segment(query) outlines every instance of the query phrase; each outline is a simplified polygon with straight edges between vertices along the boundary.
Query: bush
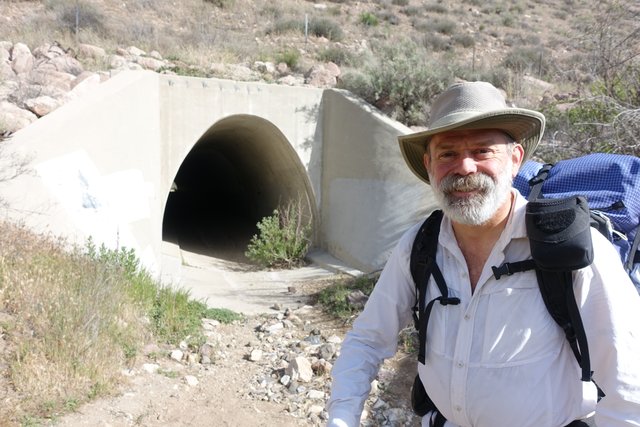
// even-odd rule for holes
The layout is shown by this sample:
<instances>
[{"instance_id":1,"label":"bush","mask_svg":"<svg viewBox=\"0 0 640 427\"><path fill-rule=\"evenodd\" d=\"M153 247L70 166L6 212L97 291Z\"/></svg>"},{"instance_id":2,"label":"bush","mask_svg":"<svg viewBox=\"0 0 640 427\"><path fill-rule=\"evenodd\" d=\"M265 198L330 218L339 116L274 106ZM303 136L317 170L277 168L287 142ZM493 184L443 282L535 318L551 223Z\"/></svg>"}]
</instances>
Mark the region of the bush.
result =
<instances>
[{"instance_id":1,"label":"bush","mask_svg":"<svg viewBox=\"0 0 640 427\"><path fill-rule=\"evenodd\" d=\"M365 295L369 296L373 290L378 277L377 275L372 277L362 276L355 278L345 279L325 288L318 293L318 301L324 311L336 317L344 319L352 316L360 311L362 307L354 306L349 302L348 297L352 293L360 291Z\"/></svg>"},{"instance_id":2,"label":"bush","mask_svg":"<svg viewBox=\"0 0 640 427\"><path fill-rule=\"evenodd\" d=\"M358 95L391 117L409 126L425 123L427 114L427 104L433 96L445 89L453 79L454 72L440 62L427 60L426 52L410 40L398 43L376 46L375 59L353 75L346 73L341 80L340 86Z\"/></svg>"},{"instance_id":3,"label":"bush","mask_svg":"<svg viewBox=\"0 0 640 427\"><path fill-rule=\"evenodd\" d=\"M336 47L330 46L318 52L318 60L325 62L332 62L338 65L348 65L353 64L355 60L352 53L347 49Z\"/></svg>"},{"instance_id":4,"label":"bush","mask_svg":"<svg viewBox=\"0 0 640 427\"><path fill-rule=\"evenodd\" d=\"M310 19L308 24L308 28L309 34L313 35L317 37L324 37L332 41L341 41L344 35L342 30L338 24L334 21L330 19L326 18L320 18L318 19Z\"/></svg>"},{"instance_id":5,"label":"bush","mask_svg":"<svg viewBox=\"0 0 640 427\"><path fill-rule=\"evenodd\" d=\"M256 225L260 233L252 237L245 254L249 259L265 267L292 268L302 264L309 248L311 230L311 226L305 217L301 201L289 203L274 210L272 215L264 218Z\"/></svg>"},{"instance_id":6,"label":"bush","mask_svg":"<svg viewBox=\"0 0 640 427\"><path fill-rule=\"evenodd\" d=\"M374 14L370 12L363 12L360 16L359 20L361 24L365 25L366 26L375 26L379 24L379 21L375 14Z\"/></svg>"},{"instance_id":7,"label":"bush","mask_svg":"<svg viewBox=\"0 0 640 427\"><path fill-rule=\"evenodd\" d=\"M281 52L277 54L275 59L278 64L282 62L286 63L290 70L296 70L298 63L300 59L300 53L297 49L291 48Z\"/></svg>"},{"instance_id":8,"label":"bush","mask_svg":"<svg viewBox=\"0 0 640 427\"><path fill-rule=\"evenodd\" d=\"M550 64L547 59L549 55L542 46L537 46L533 47L514 47L508 52L502 64L507 68L517 73L528 73L543 77L549 73L550 68Z\"/></svg>"},{"instance_id":9,"label":"bush","mask_svg":"<svg viewBox=\"0 0 640 427\"><path fill-rule=\"evenodd\" d=\"M97 34L107 34L106 24L106 16L95 5L87 1L68 2L63 0L52 0L47 3L47 7L55 12L56 16L61 28L65 29L73 33L78 33L80 29L90 30Z\"/></svg>"}]
</instances>

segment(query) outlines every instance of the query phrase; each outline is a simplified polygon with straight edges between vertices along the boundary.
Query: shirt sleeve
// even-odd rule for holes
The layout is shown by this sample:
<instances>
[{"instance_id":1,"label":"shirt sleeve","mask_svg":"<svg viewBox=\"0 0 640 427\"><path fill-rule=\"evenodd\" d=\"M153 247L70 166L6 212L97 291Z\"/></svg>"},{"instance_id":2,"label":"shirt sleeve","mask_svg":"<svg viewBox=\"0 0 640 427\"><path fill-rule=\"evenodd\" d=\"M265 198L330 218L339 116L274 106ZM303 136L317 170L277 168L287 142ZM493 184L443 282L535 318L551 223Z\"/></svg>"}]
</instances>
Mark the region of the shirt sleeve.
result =
<instances>
[{"instance_id":1,"label":"shirt sleeve","mask_svg":"<svg viewBox=\"0 0 640 427\"><path fill-rule=\"evenodd\" d=\"M415 287L409 271L409 259L413 241L419 226L415 226L404 235L392 253L362 312L355 321L351 330L347 333L338 358L332 370L332 383L331 396L327 406L329 416L328 427L358 427L363 407L371 389L371 382L375 378L384 359L391 357L396 353L399 331L409 325L411 318L411 309L415 302Z\"/></svg>"},{"instance_id":2,"label":"shirt sleeve","mask_svg":"<svg viewBox=\"0 0 640 427\"><path fill-rule=\"evenodd\" d=\"M640 297L623 267L617 252L609 242L596 231L593 231L594 261L591 267L580 270L575 274L576 296L587 336L594 381L603 391L605 395L596 406L596 425L606 427L640 426Z\"/></svg>"}]
</instances>

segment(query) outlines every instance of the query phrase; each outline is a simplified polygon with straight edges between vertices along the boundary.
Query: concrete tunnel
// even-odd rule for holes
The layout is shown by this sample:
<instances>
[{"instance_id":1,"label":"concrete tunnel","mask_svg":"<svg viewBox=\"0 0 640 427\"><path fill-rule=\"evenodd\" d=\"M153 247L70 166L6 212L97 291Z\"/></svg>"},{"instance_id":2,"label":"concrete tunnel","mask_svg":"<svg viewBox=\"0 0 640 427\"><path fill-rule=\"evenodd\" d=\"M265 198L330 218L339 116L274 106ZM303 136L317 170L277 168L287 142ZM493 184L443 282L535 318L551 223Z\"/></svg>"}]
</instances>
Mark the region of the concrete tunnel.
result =
<instances>
[{"instance_id":1,"label":"concrete tunnel","mask_svg":"<svg viewBox=\"0 0 640 427\"><path fill-rule=\"evenodd\" d=\"M167 197L162 226L163 240L176 244L182 249L208 256L234 261L246 261L244 254L252 236L257 233L256 224L264 217L272 214L277 207L299 199L307 219L313 223L317 214L311 187L306 171L294 149L280 130L268 120L253 115L234 115L220 120L210 127L199 139L184 159L175 176L172 188Z\"/></svg>"}]
</instances>

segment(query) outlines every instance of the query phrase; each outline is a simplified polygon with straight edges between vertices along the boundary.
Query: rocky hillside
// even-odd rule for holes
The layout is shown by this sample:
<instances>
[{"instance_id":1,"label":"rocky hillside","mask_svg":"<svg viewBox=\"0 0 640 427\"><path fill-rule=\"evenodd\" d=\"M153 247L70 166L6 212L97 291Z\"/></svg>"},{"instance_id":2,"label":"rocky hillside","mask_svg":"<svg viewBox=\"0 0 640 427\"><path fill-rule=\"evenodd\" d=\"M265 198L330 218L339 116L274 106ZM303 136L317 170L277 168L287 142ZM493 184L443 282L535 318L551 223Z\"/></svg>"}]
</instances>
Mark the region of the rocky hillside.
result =
<instances>
[{"instance_id":1,"label":"rocky hillside","mask_svg":"<svg viewBox=\"0 0 640 427\"><path fill-rule=\"evenodd\" d=\"M633 54L638 45L628 44L640 38L637 27L638 3L631 0L618 0L605 2L560 0L481 1L475 0L440 1L408 0L331 1L321 2L286 0L275 3L244 0L186 0L179 2L164 0L80 0L73 2L59 0L37 1L1 1L0 9L0 134L7 136L121 70L148 69L158 72L233 79L264 81L268 83L325 87L340 85L346 74L374 69L376 57L382 63L398 59L381 57L389 46L416 45L415 55L431 62L419 63L408 71L396 71L398 82L411 80L416 68L435 66L445 69L449 77L490 80L501 86L513 100L524 106L538 106L541 102L575 97L592 81L601 61L611 64ZM373 93L370 100L364 89L363 97L384 110L384 95ZM359 89L353 82L349 89Z\"/></svg>"}]
</instances>

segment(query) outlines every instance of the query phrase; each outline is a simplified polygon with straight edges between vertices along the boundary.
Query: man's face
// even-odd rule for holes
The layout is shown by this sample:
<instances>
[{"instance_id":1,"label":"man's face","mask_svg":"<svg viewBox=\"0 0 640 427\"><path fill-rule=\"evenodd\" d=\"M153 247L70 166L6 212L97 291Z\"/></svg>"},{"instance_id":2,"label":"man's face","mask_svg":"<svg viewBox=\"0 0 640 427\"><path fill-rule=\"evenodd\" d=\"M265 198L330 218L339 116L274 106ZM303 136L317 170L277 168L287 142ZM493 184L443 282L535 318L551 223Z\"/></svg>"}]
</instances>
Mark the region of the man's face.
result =
<instances>
[{"instance_id":1,"label":"man's face","mask_svg":"<svg viewBox=\"0 0 640 427\"><path fill-rule=\"evenodd\" d=\"M464 131L452 131L436 135L430 141L424 160L437 201L443 210L453 221L471 225L481 225L488 221L504 203L508 203L508 196L511 190L512 180L520 165L524 152L520 145L511 142L503 132L495 130L468 130Z\"/></svg>"}]
</instances>

